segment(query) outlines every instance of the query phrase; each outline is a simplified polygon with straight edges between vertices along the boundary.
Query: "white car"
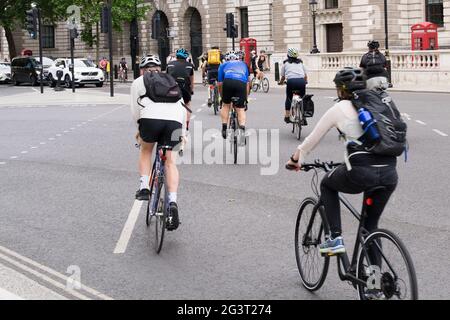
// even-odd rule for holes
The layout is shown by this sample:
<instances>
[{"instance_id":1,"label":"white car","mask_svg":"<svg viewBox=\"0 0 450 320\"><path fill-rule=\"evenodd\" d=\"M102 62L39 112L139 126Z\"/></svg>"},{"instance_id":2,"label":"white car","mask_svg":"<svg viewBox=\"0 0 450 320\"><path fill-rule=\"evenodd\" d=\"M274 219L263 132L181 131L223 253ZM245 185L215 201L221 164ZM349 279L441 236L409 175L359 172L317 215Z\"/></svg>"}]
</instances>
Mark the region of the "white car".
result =
<instances>
[{"instance_id":1,"label":"white car","mask_svg":"<svg viewBox=\"0 0 450 320\"><path fill-rule=\"evenodd\" d=\"M9 83L11 80L11 68L10 63L4 62L0 62L0 83Z\"/></svg>"},{"instance_id":2,"label":"white car","mask_svg":"<svg viewBox=\"0 0 450 320\"><path fill-rule=\"evenodd\" d=\"M103 71L95 66L92 62L87 59L74 59L75 84L82 88L87 84L94 84L98 87L102 87L105 80L104 77ZM48 78L52 86L56 85L58 77L57 78L57 73L60 69L63 72L61 80L67 88L71 87L72 73L69 67L71 63L71 59L56 59L52 67L49 68Z\"/></svg>"}]
</instances>

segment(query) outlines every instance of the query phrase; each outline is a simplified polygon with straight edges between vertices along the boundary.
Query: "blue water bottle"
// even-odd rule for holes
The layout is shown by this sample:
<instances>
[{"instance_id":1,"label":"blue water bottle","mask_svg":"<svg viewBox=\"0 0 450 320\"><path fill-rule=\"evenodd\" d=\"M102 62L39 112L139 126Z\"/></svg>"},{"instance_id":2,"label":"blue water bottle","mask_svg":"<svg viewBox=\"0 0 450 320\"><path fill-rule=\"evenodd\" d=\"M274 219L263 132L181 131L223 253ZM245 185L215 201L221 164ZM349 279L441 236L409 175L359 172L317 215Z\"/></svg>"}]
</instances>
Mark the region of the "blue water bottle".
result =
<instances>
[{"instance_id":1,"label":"blue water bottle","mask_svg":"<svg viewBox=\"0 0 450 320\"><path fill-rule=\"evenodd\" d=\"M364 108L360 108L358 111L359 115L359 120L361 124L364 131L364 134L367 134L367 137L372 141L377 141L380 139L380 135L376 125L376 120L375 120L370 112Z\"/></svg>"}]
</instances>

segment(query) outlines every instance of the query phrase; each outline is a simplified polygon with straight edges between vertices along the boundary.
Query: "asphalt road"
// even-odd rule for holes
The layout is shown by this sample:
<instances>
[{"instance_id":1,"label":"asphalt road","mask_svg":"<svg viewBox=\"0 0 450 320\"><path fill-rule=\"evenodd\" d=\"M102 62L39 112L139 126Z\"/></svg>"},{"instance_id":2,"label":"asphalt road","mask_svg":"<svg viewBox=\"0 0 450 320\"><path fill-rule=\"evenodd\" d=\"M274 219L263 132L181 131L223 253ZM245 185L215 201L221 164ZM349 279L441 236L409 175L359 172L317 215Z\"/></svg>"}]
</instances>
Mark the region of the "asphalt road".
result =
<instances>
[{"instance_id":1,"label":"asphalt road","mask_svg":"<svg viewBox=\"0 0 450 320\"><path fill-rule=\"evenodd\" d=\"M338 280L334 262L331 266L324 288L312 295L301 286L294 254L294 228L299 202L311 194L311 174L285 172L283 165L299 143L282 120L284 89L274 88L268 93L253 94L249 107L247 128L254 129L245 159L241 158L239 166L212 160L209 145L224 145L219 133L220 121L205 104L207 90L199 85L193 101L192 145L187 148L180 167L181 179L179 202L182 225L176 232L168 233L161 255L154 254L153 233L146 228L144 209L140 211L124 253L114 253L134 202L134 193L138 185L137 162L138 153L134 145L135 126L132 122L128 105L107 97L108 89L81 88L76 95L93 94L103 95L108 104L63 102L59 105L45 105L45 100L36 92L34 101L23 102L20 95L33 93L33 88L0 86L0 265L37 283L34 294L23 292L24 280L17 281L17 286L8 285L14 275L0 277L0 287L25 298L34 298L43 287L50 291L45 298L184 299L355 299L357 294L349 285ZM450 237L450 219L447 211L450 206L448 159L450 155L450 103L447 94L393 93L395 101L408 120L410 149L408 162L399 161L400 184L383 216L380 226L394 231L404 240L414 260L419 284L419 296L424 299L446 299L450 296L447 275L450 265L445 249ZM330 132L308 159L343 160L343 148L335 132ZM316 114L303 134L308 134L320 117L333 103L335 92L326 90L310 90L315 96ZM343 210L344 235L349 250L357 225L348 212ZM83 286L81 297L66 287L73 274L79 275ZM269 150L262 149L265 130L271 131ZM122 85L115 89L118 95L128 94L128 86ZM359 207L360 197L351 196L352 202Z\"/></svg>"}]
</instances>

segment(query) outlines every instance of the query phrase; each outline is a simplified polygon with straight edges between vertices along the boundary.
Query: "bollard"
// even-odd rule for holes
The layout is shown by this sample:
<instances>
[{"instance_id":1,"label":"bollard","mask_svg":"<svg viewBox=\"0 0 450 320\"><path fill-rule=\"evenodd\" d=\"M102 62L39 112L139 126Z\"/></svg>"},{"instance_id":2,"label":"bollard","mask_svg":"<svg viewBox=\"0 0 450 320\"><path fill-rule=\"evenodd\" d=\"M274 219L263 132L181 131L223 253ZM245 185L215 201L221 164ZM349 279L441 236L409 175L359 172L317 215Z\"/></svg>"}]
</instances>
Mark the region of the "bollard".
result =
<instances>
[{"instance_id":1,"label":"bollard","mask_svg":"<svg viewBox=\"0 0 450 320\"><path fill-rule=\"evenodd\" d=\"M278 82L280 81L280 77L279 62L276 62L275 65L275 81Z\"/></svg>"},{"instance_id":2,"label":"bollard","mask_svg":"<svg viewBox=\"0 0 450 320\"><path fill-rule=\"evenodd\" d=\"M61 80L63 75L63 71L62 70L58 70L56 74L57 76L57 82L56 86L54 90L57 91L64 91L65 89L61 87Z\"/></svg>"}]
</instances>

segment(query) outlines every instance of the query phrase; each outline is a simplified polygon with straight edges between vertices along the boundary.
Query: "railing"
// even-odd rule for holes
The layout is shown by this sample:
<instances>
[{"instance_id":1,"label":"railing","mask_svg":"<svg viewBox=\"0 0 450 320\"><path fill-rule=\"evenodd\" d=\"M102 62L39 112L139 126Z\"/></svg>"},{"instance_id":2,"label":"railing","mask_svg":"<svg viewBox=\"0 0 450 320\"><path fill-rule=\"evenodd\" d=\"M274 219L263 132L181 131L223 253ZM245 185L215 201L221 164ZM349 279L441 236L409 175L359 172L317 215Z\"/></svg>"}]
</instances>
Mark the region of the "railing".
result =
<instances>
[{"instance_id":1,"label":"railing","mask_svg":"<svg viewBox=\"0 0 450 320\"><path fill-rule=\"evenodd\" d=\"M435 70L440 68L441 64L441 55L439 51L396 51L390 53L392 64L392 68L398 70ZM332 53L318 54L321 60L320 64L321 68L327 70L327 69L332 70L340 69L346 67L358 67L364 52L352 52L350 53Z\"/></svg>"}]
</instances>

